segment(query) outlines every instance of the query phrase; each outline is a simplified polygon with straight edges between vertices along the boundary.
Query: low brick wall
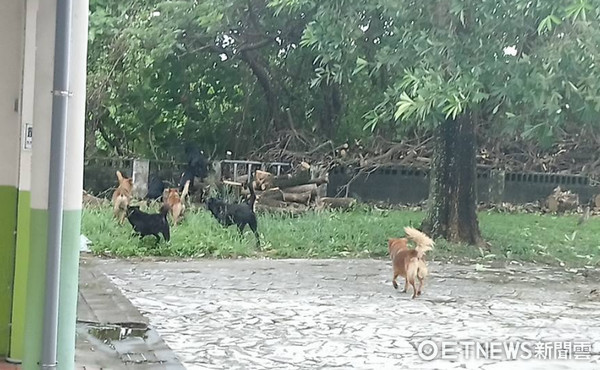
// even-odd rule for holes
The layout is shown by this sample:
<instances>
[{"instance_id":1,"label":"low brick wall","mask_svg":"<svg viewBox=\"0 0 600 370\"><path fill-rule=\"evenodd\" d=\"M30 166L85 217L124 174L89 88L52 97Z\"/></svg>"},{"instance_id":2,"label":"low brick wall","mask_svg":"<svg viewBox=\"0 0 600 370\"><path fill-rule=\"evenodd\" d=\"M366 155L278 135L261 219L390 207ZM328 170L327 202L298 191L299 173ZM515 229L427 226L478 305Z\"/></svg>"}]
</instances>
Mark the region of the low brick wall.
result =
<instances>
[{"instance_id":1,"label":"low brick wall","mask_svg":"<svg viewBox=\"0 0 600 370\"><path fill-rule=\"evenodd\" d=\"M538 201L544 199L558 186L579 194L581 204L590 201L600 190L599 186L592 186L590 178L583 176L540 173L515 173L479 168L477 172L477 192L478 202L487 203L494 203L507 202L517 204ZM428 170L399 166L386 166L373 171L364 173L355 178L349 186L348 195L364 201L381 201L389 203L416 204L427 199L429 191ZM329 181L327 196L334 196L345 195L345 186L358 172L354 170L342 167L338 167L329 172Z\"/></svg>"}]
</instances>

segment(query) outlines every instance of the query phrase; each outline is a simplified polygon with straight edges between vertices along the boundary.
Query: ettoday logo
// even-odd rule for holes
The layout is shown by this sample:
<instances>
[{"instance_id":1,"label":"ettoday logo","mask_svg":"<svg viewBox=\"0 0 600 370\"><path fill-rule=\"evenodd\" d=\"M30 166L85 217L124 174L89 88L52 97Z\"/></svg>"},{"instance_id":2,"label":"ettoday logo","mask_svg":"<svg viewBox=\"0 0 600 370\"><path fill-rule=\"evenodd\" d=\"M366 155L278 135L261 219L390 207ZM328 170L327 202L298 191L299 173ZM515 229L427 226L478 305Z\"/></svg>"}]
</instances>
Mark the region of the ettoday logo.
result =
<instances>
[{"instance_id":1,"label":"ettoday logo","mask_svg":"<svg viewBox=\"0 0 600 370\"><path fill-rule=\"evenodd\" d=\"M532 359L545 360L590 360L593 346L591 342L557 342L523 341L504 342L496 341L487 342L471 341L444 341L438 342L431 340L425 340L417 344L417 351L420 358L426 361L430 361L435 359L450 360L457 360L461 359L468 360L528 360Z\"/></svg>"}]
</instances>

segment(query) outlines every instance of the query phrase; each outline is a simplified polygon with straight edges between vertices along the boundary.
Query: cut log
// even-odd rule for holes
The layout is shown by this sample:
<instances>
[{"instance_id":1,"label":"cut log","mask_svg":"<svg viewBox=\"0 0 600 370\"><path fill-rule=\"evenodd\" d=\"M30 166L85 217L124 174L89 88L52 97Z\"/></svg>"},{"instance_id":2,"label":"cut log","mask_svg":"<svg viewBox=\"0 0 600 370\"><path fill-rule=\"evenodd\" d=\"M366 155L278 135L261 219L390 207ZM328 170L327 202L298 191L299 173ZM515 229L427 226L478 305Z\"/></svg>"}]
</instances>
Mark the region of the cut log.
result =
<instances>
[{"instance_id":1,"label":"cut log","mask_svg":"<svg viewBox=\"0 0 600 370\"><path fill-rule=\"evenodd\" d=\"M248 179L248 175L240 175L239 177L238 175L236 182L245 183L243 184L247 183ZM233 180L232 178L231 180Z\"/></svg>"},{"instance_id":2,"label":"cut log","mask_svg":"<svg viewBox=\"0 0 600 370\"><path fill-rule=\"evenodd\" d=\"M231 186L242 187L243 185L244 184L240 182L236 182L227 180L224 180L222 181L223 185L227 185Z\"/></svg>"},{"instance_id":3,"label":"cut log","mask_svg":"<svg viewBox=\"0 0 600 370\"><path fill-rule=\"evenodd\" d=\"M311 180L310 167L307 163L303 162L296 168L295 174L284 175L272 177L269 181L264 181L269 187L275 187L286 188L304 184L308 184Z\"/></svg>"},{"instance_id":4,"label":"cut log","mask_svg":"<svg viewBox=\"0 0 600 370\"><path fill-rule=\"evenodd\" d=\"M317 186L320 185L328 183L328 179L324 177L322 177L318 178L312 179L307 182L307 184L316 184Z\"/></svg>"},{"instance_id":5,"label":"cut log","mask_svg":"<svg viewBox=\"0 0 600 370\"><path fill-rule=\"evenodd\" d=\"M256 170L255 172L255 176L254 176L257 181L262 184L263 183L274 177L274 175L269 172L264 171L260 170Z\"/></svg>"},{"instance_id":6,"label":"cut log","mask_svg":"<svg viewBox=\"0 0 600 370\"><path fill-rule=\"evenodd\" d=\"M284 200L283 192L278 188L272 188L257 194L260 203L260 199L267 198L282 201Z\"/></svg>"},{"instance_id":7,"label":"cut log","mask_svg":"<svg viewBox=\"0 0 600 370\"><path fill-rule=\"evenodd\" d=\"M297 173L293 175L286 175L274 177L271 182L264 182L267 187L275 187L286 188L304 184L307 184L310 180L310 172L303 172Z\"/></svg>"},{"instance_id":8,"label":"cut log","mask_svg":"<svg viewBox=\"0 0 600 370\"><path fill-rule=\"evenodd\" d=\"M337 209L342 209L344 210L349 209L356 204L356 199L347 197L348 198L339 198L323 197L320 201L322 205L326 208Z\"/></svg>"},{"instance_id":9,"label":"cut log","mask_svg":"<svg viewBox=\"0 0 600 370\"><path fill-rule=\"evenodd\" d=\"M297 171L299 172L302 171L306 171L310 170L310 164L309 164L306 162L302 161L297 167Z\"/></svg>"},{"instance_id":10,"label":"cut log","mask_svg":"<svg viewBox=\"0 0 600 370\"><path fill-rule=\"evenodd\" d=\"M84 206L92 208L99 207L103 206L106 202L107 205L108 201L105 199L99 198L92 195L88 193L84 190L83 192L82 201Z\"/></svg>"},{"instance_id":11,"label":"cut log","mask_svg":"<svg viewBox=\"0 0 600 370\"><path fill-rule=\"evenodd\" d=\"M294 186L292 187L282 188L283 193L305 193L309 192L314 195L316 195L317 188L317 184L306 184L302 185Z\"/></svg>"},{"instance_id":12,"label":"cut log","mask_svg":"<svg viewBox=\"0 0 600 370\"><path fill-rule=\"evenodd\" d=\"M600 209L600 194L599 194L595 196L594 200L594 204L596 209Z\"/></svg>"},{"instance_id":13,"label":"cut log","mask_svg":"<svg viewBox=\"0 0 600 370\"><path fill-rule=\"evenodd\" d=\"M278 207L282 208L288 207L288 203L284 202L284 201L272 198L266 198L262 197L258 199L257 204L258 204L271 207Z\"/></svg>"},{"instance_id":14,"label":"cut log","mask_svg":"<svg viewBox=\"0 0 600 370\"><path fill-rule=\"evenodd\" d=\"M307 205L309 204L312 198L312 194L311 192L308 192L304 193L282 193L284 202L291 202L303 204Z\"/></svg>"},{"instance_id":15,"label":"cut log","mask_svg":"<svg viewBox=\"0 0 600 370\"><path fill-rule=\"evenodd\" d=\"M553 213L558 212L558 200L551 195L546 199L546 205L549 211Z\"/></svg>"},{"instance_id":16,"label":"cut log","mask_svg":"<svg viewBox=\"0 0 600 370\"><path fill-rule=\"evenodd\" d=\"M300 207L286 207L284 206L280 207L272 206L261 204L256 204L256 211L262 213L270 213L284 215L294 216L299 215L303 213L308 209L306 206L302 206L298 205Z\"/></svg>"},{"instance_id":17,"label":"cut log","mask_svg":"<svg viewBox=\"0 0 600 370\"><path fill-rule=\"evenodd\" d=\"M274 175L268 172L257 170L255 173L255 189L260 190L264 190L268 189L271 185L272 180L274 176Z\"/></svg>"},{"instance_id":18,"label":"cut log","mask_svg":"<svg viewBox=\"0 0 600 370\"><path fill-rule=\"evenodd\" d=\"M548 196L546 200L546 206L550 212L557 212L561 213L570 210L574 210L578 208L579 202L579 198L578 194L571 193L570 191L563 191L558 187L554 189L553 193Z\"/></svg>"}]
</instances>

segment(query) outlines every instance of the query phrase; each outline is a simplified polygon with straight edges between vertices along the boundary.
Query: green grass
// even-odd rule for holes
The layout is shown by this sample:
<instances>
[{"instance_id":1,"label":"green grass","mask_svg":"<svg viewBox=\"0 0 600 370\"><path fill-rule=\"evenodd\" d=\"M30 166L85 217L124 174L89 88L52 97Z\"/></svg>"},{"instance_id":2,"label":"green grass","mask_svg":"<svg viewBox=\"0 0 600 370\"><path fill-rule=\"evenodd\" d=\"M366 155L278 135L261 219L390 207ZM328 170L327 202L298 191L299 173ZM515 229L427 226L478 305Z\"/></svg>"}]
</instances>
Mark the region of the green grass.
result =
<instances>
[{"instance_id":1,"label":"green grass","mask_svg":"<svg viewBox=\"0 0 600 370\"><path fill-rule=\"evenodd\" d=\"M249 229L241 238L235 227L223 228L203 209L189 210L182 224L171 228L172 237L170 243L161 242L156 244L154 237L147 237L141 241L133 235L131 227L127 222L121 226L117 224L108 208L83 210L83 233L93 242L92 250L97 253L122 257L137 256L209 257L216 258L255 257L288 258L346 258L387 257L387 238L403 236L402 227L410 224L418 225L423 216L422 212L371 209L364 206L350 212L311 212L294 218L277 215L259 215L259 228L262 238L262 247L256 250L254 237ZM460 262L471 261L512 260L576 266L600 266L600 224L593 218L583 226L576 227L577 216L558 216L531 214L514 214L483 212L478 217L484 238L492 245L489 251L484 251L476 247L452 244L439 240L431 256L435 260Z\"/></svg>"}]
</instances>

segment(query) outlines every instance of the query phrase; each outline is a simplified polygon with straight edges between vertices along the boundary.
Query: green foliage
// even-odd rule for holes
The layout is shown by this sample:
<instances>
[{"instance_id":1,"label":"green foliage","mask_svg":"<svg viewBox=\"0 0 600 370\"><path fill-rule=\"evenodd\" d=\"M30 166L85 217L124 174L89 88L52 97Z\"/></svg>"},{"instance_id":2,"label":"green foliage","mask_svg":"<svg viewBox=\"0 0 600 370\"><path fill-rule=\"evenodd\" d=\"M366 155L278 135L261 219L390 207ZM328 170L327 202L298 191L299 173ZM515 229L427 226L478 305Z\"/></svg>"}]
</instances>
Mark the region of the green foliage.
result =
<instances>
[{"instance_id":1,"label":"green foliage","mask_svg":"<svg viewBox=\"0 0 600 370\"><path fill-rule=\"evenodd\" d=\"M276 132L292 128L339 140L370 136L363 128L393 139L416 126L425 131L446 118L456 117L466 110L478 110L487 135L511 134L548 144L566 132L576 133L585 128L598 129L600 106L600 82L596 66L600 41L600 8L589 0L569 0L566 4L553 1L493 1L455 0L440 2L417 2L410 0L340 0L321 2L310 0L210 0L204 1L128 0L122 1L92 0L90 6L88 98L88 155L97 151L160 157L172 156L181 140L195 141L208 151L244 153L278 137Z\"/></svg>"},{"instance_id":2,"label":"green foliage","mask_svg":"<svg viewBox=\"0 0 600 370\"><path fill-rule=\"evenodd\" d=\"M242 238L235 227L227 229L220 226L205 209L195 209L188 212L182 224L172 228L172 239L170 243L161 242L156 245L154 237L147 237L142 241L135 237L129 224L118 226L109 208L96 210L86 209L83 214L82 231L92 242L93 252L121 256L151 256L230 258L260 256L276 258L387 258L387 238L403 236L402 226L419 223L424 215L420 212L378 210L367 207L359 207L351 212L313 212L294 218L263 214L259 215L259 224L263 245L262 249L256 249L254 237L248 229ZM470 246L450 244L442 240L438 241L431 255L434 260L446 261L487 260L509 260L530 261L577 266L600 266L600 245L597 236L600 231L600 225L592 221L577 228L577 216L558 216L531 214L506 214L490 212L482 212L479 217L483 235L491 244L491 251L484 252Z\"/></svg>"},{"instance_id":3,"label":"green foliage","mask_svg":"<svg viewBox=\"0 0 600 370\"><path fill-rule=\"evenodd\" d=\"M429 127L447 118L455 118L466 110L477 110L492 132L522 132L524 137L546 143L551 142L561 130L575 121L586 126L598 121L598 79L590 79L590 74L597 75L592 63L598 56L600 8L591 6L589 0L576 0L563 8L553 1L509 1L488 2L461 0L442 2L425 2L380 0L370 2L336 1L319 4L315 21L309 23L303 35L302 44L319 53L316 83L333 80L351 82L362 75L372 76L383 70L389 75L382 89L371 89L378 100L365 115L365 128L373 130L378 126L393 120ZM299 1L289 1L290 12L297 8ZM590 13L596 15L591 22ZM277 2L281 8L283 0Z\"/></svg>"},{"instance_id":4,"label":"green foliage","mask_svg":"<svg viewBox=\"0 0 600 370\"><path fill-rule=\"evenodd\" d=\"M193 53L185 43L186 27L197 21L192 14L192 3L185 1L135 1L115 2L91 1L88 89L88 123L102 133L99 145L102 149L115 149L124 153L134 153L151 157L164 156L177 143L186 139L197 140L209 148L228 135L230 128L217 125L220 120L226 120L236 116L244 96L244 90L240 88L240 78L237 66L229 64L215 65L219 60L218 55Z\"/></svg>"}]
</instances>

